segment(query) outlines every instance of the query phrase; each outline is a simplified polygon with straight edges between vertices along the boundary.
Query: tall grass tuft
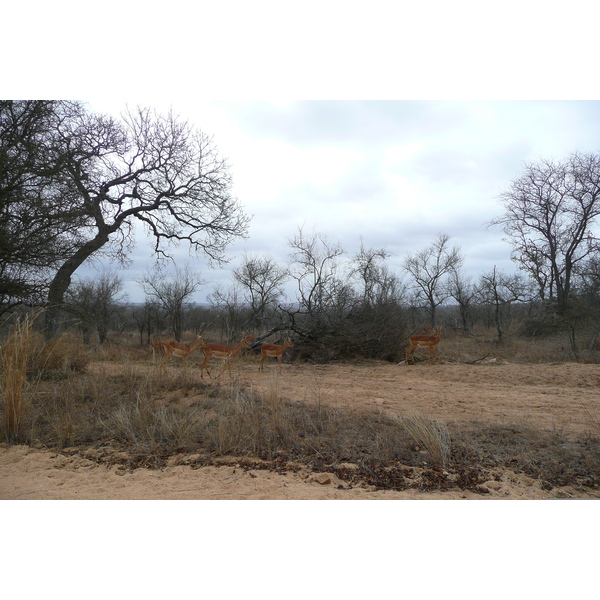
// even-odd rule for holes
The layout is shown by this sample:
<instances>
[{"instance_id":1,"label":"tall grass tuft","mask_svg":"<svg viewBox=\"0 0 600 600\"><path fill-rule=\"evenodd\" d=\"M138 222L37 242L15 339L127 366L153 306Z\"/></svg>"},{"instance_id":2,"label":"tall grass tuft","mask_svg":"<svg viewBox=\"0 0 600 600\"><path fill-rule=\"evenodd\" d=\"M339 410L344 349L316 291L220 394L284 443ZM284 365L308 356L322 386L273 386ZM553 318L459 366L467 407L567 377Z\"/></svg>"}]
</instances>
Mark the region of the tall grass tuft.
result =
<instances>
[{"instance_id":1,"label":"tall grass tuft","mask_svg":"<svg viewBox=\"0 0 600 600\"><path fill-rule=\"evenodd\" d=\"M2 347L1 356L2 373L0 378L2 413L2 423L5 437L8 443L19 442L30 402L26 393L28 365L34 341L33 323L36 315L28 315L16 323Z\"/></svg>"},{"instance_id":2,"label":"tall grass tuft","mask_svg":"<svg viewBox=\"0 0 600 600\"><path fill-rule=\"evenodd\" d=\"M449 431L445 423L435 420L427 418L418 413L414 413L408 418L403 419L402 423L410 435L418 445L422 446L426 449L434 463L442 467L446 466L450 458L451 448L451 439Z\"/></svg>"},{"instance_id":3,"label":"tall grass tuft","mask_svg":"<svg viewBox=\"0 0 600 600\"><path fill-rule=\"evenodd\" d=\"M40 346L31 369L44 379L60 379L69 378L72 374L83 372L90 361L90 355L86 350L81 340L72 334L67 332L56 338L45 343L41 339L39 340Z\"/></svg>"}]
</instances>

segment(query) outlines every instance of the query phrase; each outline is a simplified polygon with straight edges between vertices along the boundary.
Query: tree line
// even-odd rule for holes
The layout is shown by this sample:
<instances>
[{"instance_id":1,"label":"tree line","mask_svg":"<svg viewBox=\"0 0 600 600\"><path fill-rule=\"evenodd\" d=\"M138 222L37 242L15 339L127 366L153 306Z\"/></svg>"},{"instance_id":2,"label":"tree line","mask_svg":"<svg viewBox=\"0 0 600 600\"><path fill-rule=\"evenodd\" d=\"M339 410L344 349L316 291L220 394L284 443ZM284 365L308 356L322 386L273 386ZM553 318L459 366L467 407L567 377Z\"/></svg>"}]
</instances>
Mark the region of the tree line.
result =
<instances>
[{"instance_id":1,"label":"tree line","mask_svg":"<svg viewBox=\"0 0 600 600\"><path fill-rule=\"evenodd\" d=\"M558 321L555 313L549 315L532 282L521 273L507 274L495 268L473 281L461 274L462 254L447 235L439 234L429 247L405 257L402 276L391 271L385 261L389 256L385 250L367 248L362 244L356 255L348 256L340 245L315 232L309 235L300 229L295 237L288 241L291 250L289 263L281 265L269 257L246 254L232 271L232 282L213 287L206 305L195 305L191 299L194 292L203 283L199 275L185 266L167 276L159 270L147 273L139 282L145 293L145 302L128 306L120 295L124 283L114 272L104 271L97 279L75 281L67 297L66 306L87 342L92 331L102 343L108 330L136 332L140 344L148 343L153 336L170 335L179 341L184 332L202 336L206 331L231 344L245 334L253 334L259 343L270 335L282 339L290 335L303 342L294 351L319 359L361 356L391 360L401 359L402 344L397 343L426 326L441 325L473 336L477 326L495 330L501 342L508 331L538 335L557 330L557 322L569 331L568 323L590 328L589 343L594 344L597 331L594 310L599 296L573 296L580 309ZM293 298L287 296L284 285L291 283L297 289Z\"/></svg>"},{"instance_id":2,"label":"tree line","mask_svg":"<svg viewBox=\"0 0 600 600\"><path fill-rule=\"evenodd\" d=\"M512 258L519 269L513 274L494 269L474 281L462 274L463 254L442 232L424 248L404 258L402 274L392 272L386 262L390 255L385 248L366 248L362 242L357 254L349 258L342 247L318 232L299 229L289 242L289 264L279 265L271 257L246 255L232 273L232 284L211 290L209 307L192 307L190 297L202 282L199 274L183 268L167 279L157 270L142 279L146 303L128 309L128 329L134 321L142 338L167 329L179 340L184 330L217 326L228 340L248 330L262 337L286 330L303 340L306 352L389 357L398 340L420 324L437 325L440 317L469 334L476 320L484 318L501 340L517 306L524 313L523 330L531 335L558 328L588 327L595 341L599 328L600 259L597 220L600 209L600 156L576 153L561 161L542 160L527 165L501 196L504 213L490 224L502 227L512 247ZM239 201L232 197L229 164L219 153L213 139L172 114L160 115L145 107L126 111L120 119L89 112L83 103L64 101L0 101L0 316L6 318L21 307L45 306L45 336L56 336L65 312L77 321L86 340L94 333L102 343L112 328L124 326L122 280L110 270L92 281L77 280L77 269L92 258L126 264L134 242L134 225L140 224L153 241L155 258L165 260L176 245L185 244L207 262L222 263L226 247L235 239L246 236L249 221ZM287 299L283 285L292 281L296 297Z\"/></svg>"}]
</instances>

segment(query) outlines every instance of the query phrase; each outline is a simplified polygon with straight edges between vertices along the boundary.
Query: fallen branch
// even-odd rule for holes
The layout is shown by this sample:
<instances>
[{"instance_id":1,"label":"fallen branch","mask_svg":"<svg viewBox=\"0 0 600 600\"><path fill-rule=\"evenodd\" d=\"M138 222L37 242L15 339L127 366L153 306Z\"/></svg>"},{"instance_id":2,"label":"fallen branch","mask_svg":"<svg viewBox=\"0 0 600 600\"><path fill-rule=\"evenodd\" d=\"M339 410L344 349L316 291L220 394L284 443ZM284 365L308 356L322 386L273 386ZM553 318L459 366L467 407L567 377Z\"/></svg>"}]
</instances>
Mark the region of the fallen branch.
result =
<instances>
[{"instance_id":1,"label":"fallen branch","mask_svg":"<svg viewBox=\"0 0 600 600\"><path fill-rule=\"evenodd\" d=\"M475 364L487 358L490 354L489 351L484 357L477 359L473 361L465 361L465 364Z\"/></svg>"}]
</instances>

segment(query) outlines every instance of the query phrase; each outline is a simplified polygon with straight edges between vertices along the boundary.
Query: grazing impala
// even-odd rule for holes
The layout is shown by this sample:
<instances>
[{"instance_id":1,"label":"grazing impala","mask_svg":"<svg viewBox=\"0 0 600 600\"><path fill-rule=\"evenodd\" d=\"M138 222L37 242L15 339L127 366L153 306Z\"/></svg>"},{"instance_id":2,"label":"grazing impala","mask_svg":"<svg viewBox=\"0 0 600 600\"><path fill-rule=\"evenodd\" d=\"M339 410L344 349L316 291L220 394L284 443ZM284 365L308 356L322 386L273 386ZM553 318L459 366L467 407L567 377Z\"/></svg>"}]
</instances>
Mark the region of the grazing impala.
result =
<instances>
[{"instance_id":1,"label":"grazing impala","mask_svg":"<svg viewBox=\"0 0 600 600\"><path fill-rule=\"evenodd\" d=\"M406 363L408 364L410 357L415 364L414 353L418 346L428 348L429 352L428 357L428 362L435 360L435 350L440 341L442 328L432 328L436 335L414 335L409 337L410 346L406 353Z\"/></svg>"},{"instance_id":2,"label":"grazing impala","mask_svg":"<svg viewBox=\"0 0 600 600\"><path fill-rule=\"evenodd\" d=\"M261 355L259 367L259 370L263 370L264 365L263 364L264 360L268 357L275 357L277 358L279 370L281 370L282 366L282 356L286 349L293 346L291 340L287 339L283 345L267 344L263 344L261 347Z\"/></svg>"},{"instance_id":3,"label":"grazing impala","mask_svg":"<svg viewBox=\"0 0 600 600\"><path fill-rule=\"evenodd\" d=\"M245 336L238 345L234 347L218 343L204 343L201 349L204 355L204 360L200 366L201 378L203 378L203 372L205 369L210 378L210 373L206 365L211 358L218 358L224 360L225 363L222 370L217 377L217 380L227 368L231 377L231 373L230 362L232 357L236 354L243 348L250 348L249 342L255 339L251 336Z\"/></svg>"}]
</instances>

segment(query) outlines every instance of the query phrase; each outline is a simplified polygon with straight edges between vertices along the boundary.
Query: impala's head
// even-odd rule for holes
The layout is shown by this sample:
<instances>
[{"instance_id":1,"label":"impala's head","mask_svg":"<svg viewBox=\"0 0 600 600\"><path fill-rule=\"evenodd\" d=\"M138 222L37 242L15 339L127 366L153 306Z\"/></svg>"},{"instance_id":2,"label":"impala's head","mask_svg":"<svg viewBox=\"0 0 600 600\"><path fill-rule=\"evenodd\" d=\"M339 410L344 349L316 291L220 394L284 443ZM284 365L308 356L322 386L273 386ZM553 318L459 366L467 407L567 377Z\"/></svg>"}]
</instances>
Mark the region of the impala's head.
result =
<instances>
[{"instance_id":1,"label":"impala's head","mask_svg":"<svg viewBox=\"0 0 600 600\"><path fill-rule=\"evenodd\" d=\"M289 338L285 340L284 345L289 346L287 347L292 347L293 345L292 341Z\"/></svg>"}]
</instances>

